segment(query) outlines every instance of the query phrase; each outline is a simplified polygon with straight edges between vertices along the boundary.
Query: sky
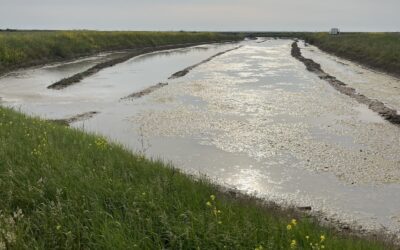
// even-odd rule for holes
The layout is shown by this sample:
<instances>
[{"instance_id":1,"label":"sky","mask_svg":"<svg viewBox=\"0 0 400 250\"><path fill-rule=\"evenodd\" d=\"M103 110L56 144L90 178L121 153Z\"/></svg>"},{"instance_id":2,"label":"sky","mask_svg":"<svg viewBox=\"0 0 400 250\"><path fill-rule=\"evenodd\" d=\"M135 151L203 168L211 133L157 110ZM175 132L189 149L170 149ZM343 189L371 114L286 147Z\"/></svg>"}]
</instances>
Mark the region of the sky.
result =
<instances>
[{"instance_id":1,"label":"sky","mask_svg":"<svg viewBox=\"0 0 400 250\"><path fill-rule=\"evenodd\" d=\"M82 0L0 0L0 29L12 28L21 29L85 29L108 30L163 30L230 31L326 31L333 27L337 27L344 31L400 31L400 0L240 0Z\"/></svg>"}]
</instances>

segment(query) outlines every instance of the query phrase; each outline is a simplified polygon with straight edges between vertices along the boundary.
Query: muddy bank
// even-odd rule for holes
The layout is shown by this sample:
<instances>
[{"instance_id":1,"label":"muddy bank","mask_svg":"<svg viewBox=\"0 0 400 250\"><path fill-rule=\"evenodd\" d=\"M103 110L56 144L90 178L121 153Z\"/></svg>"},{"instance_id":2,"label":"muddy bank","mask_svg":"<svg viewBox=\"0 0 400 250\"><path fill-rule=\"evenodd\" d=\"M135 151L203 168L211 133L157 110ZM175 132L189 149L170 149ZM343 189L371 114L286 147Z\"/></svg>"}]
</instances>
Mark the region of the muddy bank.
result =
<instances>
[{"instance_id":1,"label":"muddy bank","mask_svg":"<svg viewBox=\"0 0 400 250\"><path fill-rule=\"evenodd\" d=\"M393 124L400 126L400 116L397 111L386 106L383 102L369 98L362 94L357 93L355 89L348 86L341 81L323 71L320 65L312 60L307 58L303 57L299 48L297 42L293 42L292 45L291 55L295 58L304 63L308 71L312 72L318 75L319 78L325 80L333 87L340 92L355 99L360 103L367 105L370 109L377 113L385 119Z\"/></svg>"},{"instance_id":2,"label":"muddy bank","mask_svg":"<svg viewBox=\"0 0 400 250\"><path fill-rule=\"evenodd\" d=\"M182 77L188 74L190 71L199 66L210 61L215 58L222 55L234 50L241 48L243 46L237 46L237 47L218 53L194 65L188 67L182 70L175 73L169 77L169 79L173 79Z\"/></svg>"},{"instance_id":3,"label":"muddy bank","mask_svg":"<svg viewBox=\"0 0 400 250\"><path fill-rule=\"evenodd\" d=\"M310 219L315 223L323 227L326 227L340 235L349 235L361 238L372 239L378 241L385 242L388 247L395 249L399 246L400 248L400 238L395 234L384 229L376 230L367 230L355 222L351 223L343 222L337 219L331 218L322 212L313 210L311 206L299 207L292 206L288 204L282 204L263 198L261 198L254 194L243 193L243 192L237 189L219 185L211 180L207 180L214 184L218 190L222 194L245 203L254 202L262 208L275 213L288 215L293 218L306 218ZM195 176L191 175L195 179L199 179Z\"/></svg>"},{"instance_id":4,"label":"muddy bank","mask_svg":"<svg viewBox=\"0 0 400 250\"><path fill-rule=\"evenodd\" d=\"M138 92L133 93L125 97L121 98L121 100L124 100L134 98L139 98L143 96L147 95L155 91L156 90L165 86L169 84L167 83L159 83L155 85L154 85L143 90Z\"/></svg>"},{"instance_id":5,"label":"muddy bank","mask_svg":"<svg viewBox=\"0 0 400 250\"><path fill-rule=\"evenodd\" d=\"M336 47L331 47L324 43L320 41L314 40L310 40L309 38L305 38L307 42L325 52L348 60L357 63L361 65L365 68L375 71L382 72L397 78L400 78L400 71L399 66L389 61L388 63L387 59L376 60L374 57L369 56L365 53L356 53L355 51L347 50L341 50L335 49L340 46L336 44ZM365 50L364 48L360 51Z\"/></svg>"},{"instance_id":6,"label":"muddy bank","mask_svg":"<svg viewBox=\"0 0 400 250\"><path fill-rule=\"evenodd\" d=\"M66 126L68 126L72 123L89 119L99 113L100 112L94 111L90 111L92 112L88 112L80 114L68 118L62 119L58 119L50 120L48 121L52 122Z\"/></svg>"},{"instance_id":7,"label":"muddy bank","mask_svg":"<svg viewBox=\"0 0 400 250\"><path fill-rule=\"evenodd\" d=\"M59 90L75 84L79 82L85 78L95 74L101 70L105 68L111 67L124 62L132 58L144 54L164 50L183 48L199 45L205 44L209 44L210 42L204 43L191 43L171 45L160 46L143 48L133 50L119 57L98 64L92 67L85 71L76 74L70 77L62 79L52 84L46 88L51 89Z\"/></svg>"}]
</instances>

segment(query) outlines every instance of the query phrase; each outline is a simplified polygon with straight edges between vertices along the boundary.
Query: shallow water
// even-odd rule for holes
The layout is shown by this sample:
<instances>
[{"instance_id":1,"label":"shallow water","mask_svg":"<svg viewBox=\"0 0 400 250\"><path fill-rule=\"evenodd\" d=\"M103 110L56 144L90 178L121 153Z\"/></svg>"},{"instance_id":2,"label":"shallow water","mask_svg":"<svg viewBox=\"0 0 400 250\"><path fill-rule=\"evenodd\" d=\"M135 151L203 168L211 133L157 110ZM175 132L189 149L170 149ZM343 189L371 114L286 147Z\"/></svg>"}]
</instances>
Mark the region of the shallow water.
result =
<instances>
[{"instance_id":1,"label":"shallow water","mask_svg":"<svg viewBox=\"0 0 400 250\"><path fill-rule=\"evenodd\" d=\"M108 136L112 140L122 143L135 151L145 152L149 156L169 161L186 172L206 175L219 183L281 203L299 206L312 206L314 210L324 212L328 217L350 223L355 221L366 229L379 229L383 227L392 232L400 232L400 129L385 121L365 106L338 92L316 76L306 71L304 65L290 56L290 40L269 40L262 43L251 41L242 42L243 47L220 56L192 70L187 76L172 80L167 80L170 75L221 51L237 46L237 44L211 45L154 53L135 58L111 68L106 69L76 85L61 90L46 90L46 86L57 80L81 70L83 66L78 63L23 71L0 79L0 94L5 105L19 107L22 111L47 118L63 118L79 113L97 111L101 113L88 120L74 123L73 126ZM160 82L169 82L167 86L139 99L119 100L124 97ZM102 59L96 58L87 64Z\"/></svg>"},{"instance_id":2,"label":"shallow water","mask_svg":"<svg viewBox=\"0 0 400 250\"><path fill-rule=\"evenodd\" d=\"M400 79L390 76L389 75L368 69L358 64L352 62L326 53L313 46L304 46L304 43L300 43L304 57L309 58L320 64L323 70L327 73L334 76L341 81L356 89L358 93L363 94L373 99L379 100L385 103L387 106L399 111L400 109Z\"/></svg>"}]
</instances>

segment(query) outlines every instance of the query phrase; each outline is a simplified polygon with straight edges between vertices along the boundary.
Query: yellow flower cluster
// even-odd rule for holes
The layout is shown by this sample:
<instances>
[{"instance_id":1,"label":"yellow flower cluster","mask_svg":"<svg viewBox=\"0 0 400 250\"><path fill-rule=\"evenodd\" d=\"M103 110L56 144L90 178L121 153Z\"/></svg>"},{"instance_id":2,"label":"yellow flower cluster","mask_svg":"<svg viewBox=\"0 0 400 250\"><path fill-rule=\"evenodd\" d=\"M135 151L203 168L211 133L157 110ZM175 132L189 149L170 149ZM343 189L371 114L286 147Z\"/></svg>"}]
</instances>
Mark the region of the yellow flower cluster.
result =
<instances>
[{"instance_id":1,"label":"yellow flower cluster","mask_svg":"<svg viewBox=\"0 0 400 250\"><path fill-rule=\"evenodd\" d=\"M38 136L39 138L39 142L36 147L32 150L31 154L34 156L38 157L42 155L48 145L47 131L46 133L46 130L43 134ZM29 133L25 134L29 137Z\"/></svg>"},{"instance_id":2,"label":"yellow flower cluster","mask_svg":"<svg viewBox=\"0 0 400 250\"><path fill-rule=\"evenodd\" d=\"M286 227L288 231L292 230L293 227L296 227L297 223L297 220L296 219L292 219L290 224L286 225L288 226Z\"/></svg>"},{"instance_id":3,"label":"yellow flower cluster","mask_svg":"<svg viewBox=\"0 0 400 250\"><path fill-rule=\"evenodd\" d=\"M295 249L297 246L297 241L293 239L290 244L290 248L293 249Z\"/></svg>"},{"instance_id":4,"label":"yellow flower cluster","mask_svg":"<svg viewBox=\"0 0 400 250\"><path fill-rule=\"evenodd\" d=\"M101 138L97 138L95 141L95 145L99 148L102 149L106 149L108 145L107 141L105 139Z\"/></svg>"},{"instance_id":5,"label":"yellow flower cluster","mask_svg":"<svg viewBox=\"0 0 400 250\"><path fill-rule=\"evenodd\" d=\"M313 243L314 242L310 242L309 244L312 250L313 249L317 250L324 249L325 249L325 245L323 243L325 242L326 238L326 236L322 234L319 238L319 243L318 241ZM305 236L307 242L311 241L310 240L310 238L307 234L307 236Z\"/></svg>"},{"instance_id":6,"label":"yellow flower cluster","mask_svg":"<svg viewBox=\"0 0 400 250\"><path fill-rule=\"evenodd\" d=\"M216 196L214 195L210 195L210 201L207 201L206 203L207 207L209 207L211 209L212 213L216 220L219 225L223 224L222 223L222 221L220 219L220 215L222 214L221 210L217 209L216 202Z\"/></svg>"},{"instance_id":7,"label":"yellow flower cluster","mask_svg":"<svg viewBox=\"0 0 400 250\"><path fill-rule=\"evenodd\" d=\"M325 242L326 238L326 237L323 233L316 242L312 242L312 241L309 235L307 235L303 238L305 238L306 246L309 246L310 249L316 250L325 249L325 245L323 243ZM287 224L286 228L289 233L290 236L293 236L297 234L291 232L297 227L297 221L296 219L292 219L289 224ZM300 242L305 242L302 240L297 239L292 239L289 243L289 248L292 249L297 249L299 245L299 244L303 244Z\"/></svg>"}]
</instances>

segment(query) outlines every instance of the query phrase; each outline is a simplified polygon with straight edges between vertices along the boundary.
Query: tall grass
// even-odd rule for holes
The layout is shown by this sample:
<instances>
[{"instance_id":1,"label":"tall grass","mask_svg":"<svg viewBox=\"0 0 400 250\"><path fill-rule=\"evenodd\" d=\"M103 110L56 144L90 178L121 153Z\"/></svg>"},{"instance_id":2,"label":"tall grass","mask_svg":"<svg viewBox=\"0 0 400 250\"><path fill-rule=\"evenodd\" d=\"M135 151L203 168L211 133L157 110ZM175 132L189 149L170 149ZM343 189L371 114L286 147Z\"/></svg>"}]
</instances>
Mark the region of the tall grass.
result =
<instances>
[{"instance_id":1,"label":"tall grass","mask_svg":"<svg viewBox=\"0 0 400 250\"><path fill-rule=\"evenodd\" d=\"M103 138L23 115L8 109L0 107L0 248L15 249L280 249L391 249L387 244L371 239L363 239L340 235L329 229L318 226L310 219L299 217L289 211L260 205L255 199L243 198L236 199L231 195L219 192L216 187L204 180L195 180L162 163L145 159L139 155L135 155L119 146L108 142Z\"/></svg>"},{"instance_id":2,"label":"tall grass","mask_svg":"<svg viewBox=\"0 0 400 250\"><path fill-rule=\"evenodd\" d=\"M255 36L282 38L297 38L306 40L308 43L312 44L329 53L357 62L366 66L390 73L395 75L400 76L400 33L345 33L335 36L330 35L326 32L261 32L252 34Z\"/></svg>"},{"instance_id":3,"label":"tall grass","mask_svg":"<svg viewBox=\"0 0 400 250\"><path fill-rule=\"evenodd\" d=\"M221 41L241 39L243 37L238 34L228 34L205 32L112 32L90 31L50 31L24 32L0 32L0 73L18 67L35 65L57 60L68 59L91 54L102 51L137 48L152 46L173 44L205 42Z\"/></svg>"},{"instance_id":4,"label":"tall grass","mask_svg":"<svg viewBox=\"0 0 400 250\"><path fill-rule=\"evenodd\" d=\"M348 59L353 60L362 64L400 76L400 33L345 33L338 36L332 36L326 33L309 33L304 35L305 39L310 43L313 44L326 51Z\"/></svg>"}]
</instances>

